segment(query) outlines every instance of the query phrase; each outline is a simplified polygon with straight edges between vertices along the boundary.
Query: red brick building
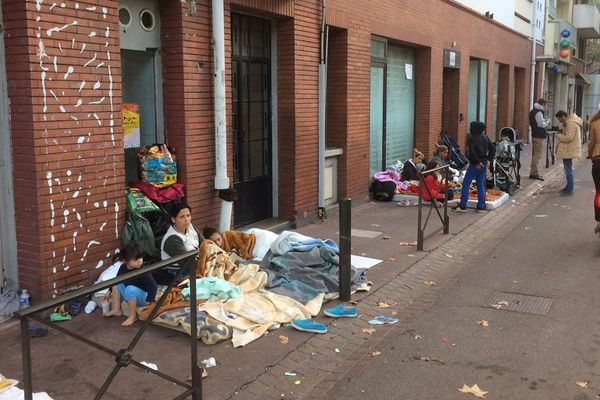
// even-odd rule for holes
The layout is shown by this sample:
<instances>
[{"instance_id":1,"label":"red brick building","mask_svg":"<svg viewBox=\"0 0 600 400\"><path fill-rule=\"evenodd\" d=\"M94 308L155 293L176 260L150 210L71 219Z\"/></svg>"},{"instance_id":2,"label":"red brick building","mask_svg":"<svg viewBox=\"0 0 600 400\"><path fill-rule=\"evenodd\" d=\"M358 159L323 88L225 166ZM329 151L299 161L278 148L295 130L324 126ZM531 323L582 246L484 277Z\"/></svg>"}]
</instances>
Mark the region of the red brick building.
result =
<instances>
[{"instance_id":1,"label":"red brick building","mask_svg":"<svg viewBox=\"0 0 600 400\"><path fill-rule=\"evenodd\" d=\"M299 226L316 220L319 206L319 65L322 49L326 48L327 74L325 202L351 196L355 203L367 200L370 173L406 157L415 146L430 156L441 131L446 131L463 145L469 120L485 120L491 132L509 124L524 134L527 128L531 42L525 37L450 0L422 1L382 1L328 0L324 14L321 0L225 0L228 176L241 197L234 205L234 226L243 226L262 219L277 218ZM10 185L2 205L2 245L0 249L5 285L29 288L35 298L53 295L76 285L89 283L110 260L119 246L125 217L125 182L136 177L135 149L124 149L122 104L137 103L141 108L141 144L166 142L177 149L179 181L185 184L195 226L219 223L219 200L214 184L215 160L211 2L207 0L176 0L82 1L2 0L4 47L0 57L7 79L7 94L0 92L0 126L11 126L0 144L10 146L10 159L3 166L3 181ZM327 41L322 40L323 14L326 23Z\"/></svg>"}]
</instances>

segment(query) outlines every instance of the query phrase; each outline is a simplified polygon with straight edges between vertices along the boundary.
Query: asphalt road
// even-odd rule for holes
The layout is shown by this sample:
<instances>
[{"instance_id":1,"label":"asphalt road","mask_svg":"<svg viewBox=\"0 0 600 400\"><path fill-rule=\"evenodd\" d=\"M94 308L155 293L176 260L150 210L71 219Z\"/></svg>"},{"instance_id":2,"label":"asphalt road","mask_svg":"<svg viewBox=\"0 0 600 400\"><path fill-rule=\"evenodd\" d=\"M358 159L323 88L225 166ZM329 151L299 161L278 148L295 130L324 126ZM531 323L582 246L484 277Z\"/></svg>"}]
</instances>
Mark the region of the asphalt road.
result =
<instances>
[{"instance_id":1,"label":"asphalt road","mask_svg":"<svg viewBox=\"0 0 600 400\"><path fill-rule=\"evenodd\" d=\"M543 201L507 236L497 238L497 245L481 262L474 266L426 312L378 349L381 355L365 359L364 367L358 376L343 377L325 397L333 399L387 399L476 399L472 395L459 392L459 388L476 384L487 393L485 399L600 399L600 378L598 360L600 353L600 291L597 286L600 281L600 238L592 233L595 225L592 206L593 190L589 161L583 161L576 172L576 194L571 197L560 197L556 192L562 187L557 184L547 187L540 197ZM553 299L547 316L484 307L497 292L515 293ZM487 320L489 327L483 327L476 322Z\"/></svg>"}]
</instances>

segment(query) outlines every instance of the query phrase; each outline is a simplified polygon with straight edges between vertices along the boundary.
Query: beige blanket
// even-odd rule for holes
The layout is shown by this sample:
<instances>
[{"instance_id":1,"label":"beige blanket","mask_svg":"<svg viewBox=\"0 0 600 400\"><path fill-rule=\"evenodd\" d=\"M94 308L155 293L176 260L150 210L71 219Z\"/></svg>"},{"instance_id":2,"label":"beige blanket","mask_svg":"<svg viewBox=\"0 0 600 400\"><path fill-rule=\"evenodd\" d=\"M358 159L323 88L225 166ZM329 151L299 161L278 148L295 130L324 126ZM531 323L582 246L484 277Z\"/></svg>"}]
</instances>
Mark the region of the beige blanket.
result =
<instances>
[{"instance_id":1,"label":"beige blanket","mask_svg":"<svg viewBox=\"0 0 600 400\"><path fill-rule=\"evenodd\" d=\"M205 311L213 318L229 326L234 328L232 340L234 347L244 346L263 335L268 329L276 329L282 324L288 323L296 319L305 319L317 315L323 303L324 295L320 294L304 305L289 297L276 294L265 289L267 282L267 274L259 269L259 265L253 264L236 266L230 259L228 255L217 246L210 242L201 252L201 261L207 276L225 277L230 282L240 286L242 293L240 297L226 301L210 301L200 305L197 309Z\"/></svg>"}]
</instances>

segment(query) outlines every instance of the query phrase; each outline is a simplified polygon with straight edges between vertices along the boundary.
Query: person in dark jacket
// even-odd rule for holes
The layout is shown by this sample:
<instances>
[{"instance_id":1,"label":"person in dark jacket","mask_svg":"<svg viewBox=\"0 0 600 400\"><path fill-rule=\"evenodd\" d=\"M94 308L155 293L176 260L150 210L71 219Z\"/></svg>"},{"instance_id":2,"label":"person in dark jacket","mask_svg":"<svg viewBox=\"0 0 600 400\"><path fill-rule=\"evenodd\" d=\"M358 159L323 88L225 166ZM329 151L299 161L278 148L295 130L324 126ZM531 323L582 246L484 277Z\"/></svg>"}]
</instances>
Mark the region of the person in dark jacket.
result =
<instances>
[{"instance_id":1,"label":"person in dark jacket","mask_svg":"<svg viewBox=\"0 0 600 400\"><path fill-rule=\"evenodd\" d=\"M467 157L469 164L463 182L461 194L461 199L459 205L452 210L462 212L466 211L471 182L475 179L477 186L478 197L477 210L481 211L485 210L485 189L486 169L494 158L495 148L485 134L485 123L478 121L473 121L470 125L470 134L467 139Z\"/></svg>"},{"instance_id":2,"label":"person in dark jacket","mask_svg":"<svg viewBox=\"0 0 600 400\"><path fill-rule=\"evenodd\" d=\"M544 119L544 114L547 101L541 97L534 105L529 114L529 122L531 130L532 140L532 157L531 161L530 174L529 178L532 179L544 180L544 178L539 171L539 167L543 152L545 141L547 137L547 129L549 122L549 120Z\"/></svg>"}]
</instances>

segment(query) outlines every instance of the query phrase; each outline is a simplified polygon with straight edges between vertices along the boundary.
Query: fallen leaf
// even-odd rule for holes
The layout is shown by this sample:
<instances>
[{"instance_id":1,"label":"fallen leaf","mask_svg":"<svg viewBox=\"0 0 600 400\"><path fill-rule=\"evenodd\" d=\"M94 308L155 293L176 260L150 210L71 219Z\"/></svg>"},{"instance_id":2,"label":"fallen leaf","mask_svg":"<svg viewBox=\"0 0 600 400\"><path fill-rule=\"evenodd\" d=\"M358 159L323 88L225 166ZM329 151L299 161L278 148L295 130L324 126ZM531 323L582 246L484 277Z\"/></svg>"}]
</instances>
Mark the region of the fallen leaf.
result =
<instances>
[{"instance_id":1,"label":"fallen leaf","mask_svg":"<svg viewBox=\"0 0 600 400\"><path fill-rule=\"evenodd\" d=\"M496 304L491 304L490 307L497 309L501 309L502 307L502 305Z\"/></svg>"},{"instance_id":2,"label":"fallen leaf","mask_svg":"<svg viewBox=\"0 0 600 400\"><path fill-rule=\"evenodd\" d=\"M527 227L524 227L525 230L529 230L532 228L525 226Z\"/></svg>"},{"instance_id":3,"label":"fallen leaf","mask_svg":"<svg viewBox=\"0 0 600 400\"><path fill-rule=\"evenodd\" d=\"M496 304L507 306L510 304L508 302L503 300L504 301L500 301Z\"/></svg>"},{"instance_id":4,"label":"fallen leaf","mask_svg":"<svg viewBox=\"0 0 600 400\"><path fill-rule=\"evenodd\" d=\"M541 214L537 215L534 215L535 218L543 218L547 217L547 215Z\"/></svg>"},{"instance_id":5,"label":"fallen leaf","mask_svg":"<svg viewBox=\"0 0 600 400\"><path fill-rule=\"evenodd\" d=\"M399 245L402 246L416 246L417 244L416 240L411 242L400 242Z\"/></svg>"},{"instance_id":6,"label":"fallen leaf","mask_svg":"<svg viewBox=\"0 0 600 400\"><path fill-rule=\"evenodd\" d=\"M397 313L396 311L392 311L391 314L392 315L394 316L398 314Z\"/></svg>"},{"instance_id":7,"label":"fallen leaf","mask_svg":"<svg viewBox=\"0 0 600 400\"><path fill-rule=\"evenodd\" d=\"M488 321L486 320L480 320L482 321L477 321L477 324L481 325L483 327L488 327L489 325Z\"/></svg>"},{"instance_id":8,"label":"fallen leaf","mask_svg":"<svg viewBox=\"0 0 600 400\"><path fill-rule=\"evenodd\" d=\"M453 256L447 253L445 253L444 256L446 256L448 258L453 258Z\"/></svg>"},{"instance_id":9,"label":"fallen leaf","mask_svg":"<svg viewBox=\"0 0 600 400\"><path fill-rule=\"evenodd\" d=\"M388 308L391 306L388 303L384 302L378 302L377 305L379 308Z\"/></svg>"},{"instance_id":10,"label":"fallen leaf","mask_svg":"<svg viewBox=\"0 0 600 400\"><path fill-rule=\"evenodd\" d=\"M377 224L371 224L372 227L378 227L381 225Z\"/></svg>"},{"instance_id":11,"label":"fallen leaf","mask_svg":"<svg viewBox=\"0 0 600 400\"><path fill-rule=\"evenodd\" d=\"M286 336L282 335L281 334L278 338L281 344L288 344L289 342L289 338Z\"/></svg>"},{"instance_id":12,"label":"fallen leaf","mask_svg":"<svg viewBox=\"0 0 600 400\"><path fill-rule=\"evenodd\" d=\"M421 339L422 337L421 336L417 334L417 335L414 336L414 339L417 340Z\"/></svg>"},{"instance_id":13,"label":"fallen leaf","mask_svg":"<svg viewBox=\"0 0 600 400\"><path fill-rule=\"evenodd\" d=\"M588 388L588 382L586 381L577 381L576 384L577 385L582 388Z\"/></svg>"},{"instance_id":14,"label":"fallen leaf","mask_svg":"<svg viewBox=\"0 0 600 400\"><path fill-rule=\"evenodd\" d=\"M301 380L297 380L295 381L294 382L295 385L300 385L301 384Z\"/></svg>"},{"instance_id":15,"label":"fallen leaf","mask_svg":"<svg viewBox=\"0 0 600 400\"><path fill-rule=\"evenodd\" d=\"M364 328L363 327L362 332L370 335L374 333L375 331L376 333L376 329L370 328Z\"/></svg>"},{"instance_id":16,"label":"fallen leaf","mask_svg":"<svg viewBox=\"0 0 600 400\"><path fill-rule=\"evenodd\" d=\"M366 256L367 254L368 253L363 253L365 252L358 254L361 256Z\"/></svg>"},{"instance_id":17,"label":"fallen leaf","mask_svg":"<svg viewBox=\"0 0 600 400\"><path fill-rule=\"evenodd\" d=\"M382 354L381 352L377 351L367 354L370 356L368 357L376 357Z\"/></svg>"},{"instance_id":18,"label":"fallen leaf","mask_svg":"<svg viewBox=\"0 0 600 400\"><path fill-rule=\"evenodd\" d=\"M390 238L390 236L384 235L383 238L383 240L389 240Z\"/></svg>"},{"instance_id":19,"label":"fallen leaf","mask_svg":"<svg viewBox=\"0 0 600 400\"><path fill-rule=\"evenodd\" d=\"M391 262L396 261L397 258L395 257L391 257L390 256L389 261L393 261Z\"/></svg>"},{"instance_id":20,"label":"fallen leaf","mask_svg":"<svg viewBox=\"0 0 600 400\"><path fill-rule=\"evenodd\" d=\"M431 281L424 281L423 283L430 286L435 286L436 284L436 282L429 280Z\"/></svg>"},{"instance_id":21,"label":"fallen leaf","mask_svg":"<svg viewBox=\"0 0 600 400\"><path fill-rule=\"evenodd\" d=\"M415 257L415 255L413 254L407 254L408 257Z\"/></svg>"},{"instance_id":22,"label":"fallen leaf","mask_svg":"<svg viewBox=\"0 0 600 400\"><path fill-rule=\"evenodd\" d=\"M430 362L434 362L443 365L445 365L445 363L442 359L435 357L413 356L415 357L412 357L416 360Z\"/></svg>"},{"instance_id":23,"label":"fallen leaf","mask_svg":"<svg viewBox=\"0 0 600 400\"><path fill-rule=\"evenodd\" d=\"M457 389L462 393L471 394L478 398L485 398L485 394L489 393L487 391L483 391L479 388L477 384L475 384L471 387L464 385L461 389Z\"/></svg>"}]
</instances>

